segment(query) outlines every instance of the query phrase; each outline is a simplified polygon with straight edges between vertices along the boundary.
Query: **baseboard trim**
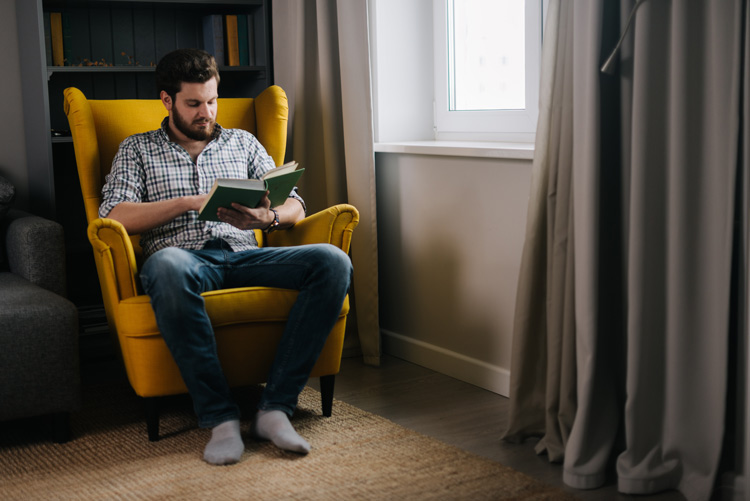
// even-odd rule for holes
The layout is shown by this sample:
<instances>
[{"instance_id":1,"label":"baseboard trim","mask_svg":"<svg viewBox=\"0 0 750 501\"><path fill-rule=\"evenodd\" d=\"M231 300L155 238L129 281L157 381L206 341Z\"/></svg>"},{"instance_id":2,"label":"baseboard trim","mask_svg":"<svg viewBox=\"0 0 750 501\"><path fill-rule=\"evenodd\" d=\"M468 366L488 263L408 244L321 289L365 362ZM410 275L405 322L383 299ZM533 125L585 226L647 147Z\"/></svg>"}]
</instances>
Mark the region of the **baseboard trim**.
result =
<instances>
[{"instance_id":1,"label":"baseboard trim","mask_svg":"<svg viewBox=\"0 0 750 501\"><path fill-rule=\"evenodd\" d=\"M734 472L728 472L721 475L715 498L716 497L719 501L746 501L745 479L743 475L739 475Z\"/></svg>"},{"instance_id":2,"label":"baseboard trim","mask_svg":"<svg viewBox=\"0 0 750 501\"><path fill-rule=\"evenodd\" d=\"M488 363L447 349L389 331L381 329L382 346L383 352L388 354L483 388L503 396L509 397L510 371Z\"/></svg>"}]
</instances>

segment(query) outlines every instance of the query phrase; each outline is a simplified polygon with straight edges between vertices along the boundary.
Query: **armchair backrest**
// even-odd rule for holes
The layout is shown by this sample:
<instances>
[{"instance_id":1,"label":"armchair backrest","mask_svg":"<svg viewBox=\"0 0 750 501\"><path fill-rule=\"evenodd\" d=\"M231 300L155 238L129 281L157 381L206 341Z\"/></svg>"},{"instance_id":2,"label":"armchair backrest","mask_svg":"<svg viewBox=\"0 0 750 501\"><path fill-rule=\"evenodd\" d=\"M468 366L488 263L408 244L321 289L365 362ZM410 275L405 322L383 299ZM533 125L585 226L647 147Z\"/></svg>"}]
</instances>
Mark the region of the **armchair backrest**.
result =
<instances>
[{"instance_id":1,"label":"armchair backrest","mask_svg":"<svg viewBox=\"0 0 750 501\"><path fill-rule=\"evenodd\" d=\"M97 218L103 184L121 142L130 135L158 128L167 113L160 100L89 100L79 89L71 87L64 90L64 107L70 125L86 215L88 223ZM278 165L283 164L286 147L288 112L288 104L285 92L279 86L271 86L263 91L257 98L218 98L217 122L226 128L241 128L253 133Z\"/></svg>"}]
</instances>

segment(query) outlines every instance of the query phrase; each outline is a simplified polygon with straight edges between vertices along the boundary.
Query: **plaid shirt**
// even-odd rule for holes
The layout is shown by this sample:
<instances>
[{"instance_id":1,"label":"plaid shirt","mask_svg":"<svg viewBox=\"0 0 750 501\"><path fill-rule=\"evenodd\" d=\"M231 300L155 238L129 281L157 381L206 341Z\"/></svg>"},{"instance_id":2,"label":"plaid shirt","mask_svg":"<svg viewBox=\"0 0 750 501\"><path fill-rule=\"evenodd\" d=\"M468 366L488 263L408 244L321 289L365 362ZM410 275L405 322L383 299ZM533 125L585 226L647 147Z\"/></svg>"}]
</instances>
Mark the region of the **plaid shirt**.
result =
<instances>
[{"instance_id":1,"label":"plaid shirt","mask_svg":"<svg viewBox=\"0 0 750 501\"><path fill-rule=\"evenodd\" d=\"M253 135L241 129L224 129L216 124L213 138L199 155L194 163L185 149L170 140L166 131L168 116L162 123L160 129L130 136L122 142L116 155L102 191L103 200L99 210L100 217L107 217L113 208L121 202L154 202L178 197L208 193L216 178L259 178L276 164ZM188 211L166 224L142 233L140 242L146 257L161 249L171 246L190 249L201 249L208 240L222 238L237 252L258 247L253 231L238 229L226 223L198 221L198 211ZM297 194L295 189L290 196L304 202Z\"/></svg>"}]
</instances>

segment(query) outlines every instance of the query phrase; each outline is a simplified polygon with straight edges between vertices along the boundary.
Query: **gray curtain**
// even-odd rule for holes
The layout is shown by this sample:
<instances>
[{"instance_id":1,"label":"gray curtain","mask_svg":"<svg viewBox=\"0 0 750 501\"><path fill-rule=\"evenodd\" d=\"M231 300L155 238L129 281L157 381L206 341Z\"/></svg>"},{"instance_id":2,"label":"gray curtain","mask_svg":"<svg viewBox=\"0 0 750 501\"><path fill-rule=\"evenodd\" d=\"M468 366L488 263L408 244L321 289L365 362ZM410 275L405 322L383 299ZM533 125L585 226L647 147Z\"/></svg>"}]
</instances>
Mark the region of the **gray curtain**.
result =
<instances>
[{"instance_id":1,"label":"gray curtain","mask_svg":"<svg viewBox=\"0 0 750 501\"><path fill-rule=\"evenodd\" d=\"M639 4L612 76L599 69L619 39L635 1L585 0L570 2L551 0L544 40L540 112L526 240L518 288L511 372L511 410L505 440L517 441L540 436L536 451L563 465L563 480L570 486L587 489L602 486L613 464L621 493L644 494L677 488L688 499L709 499L719 470L728 394L729 348L732 336L733 241L745 235L735 232L737 182L746 178L747 134L741 136L744 73L746 69L747 6L740 0L676 2L649 0Z\"/></svg>"},{"instance_id":2,"label":"gray curtain","mask_svg":"<svg viewBox=\"0 0 750 501\"><path fill-rule=\"evenodd\" d=\"M288 155L307 169L300 181L300 190L308 206L308 214L337 203L350 203L360 211L360 223L353 235L351 252L354 269L353 289L349 299L352 307L348 320L345 348L348 353L361 351L366 364L380 365L380 344L377 265L378 261L372 108L369 59L367 3L341 0L274 0L273 7L274 76L276 84L285 89L289 100L290 122Z\"/></svg>"}]
</instances>

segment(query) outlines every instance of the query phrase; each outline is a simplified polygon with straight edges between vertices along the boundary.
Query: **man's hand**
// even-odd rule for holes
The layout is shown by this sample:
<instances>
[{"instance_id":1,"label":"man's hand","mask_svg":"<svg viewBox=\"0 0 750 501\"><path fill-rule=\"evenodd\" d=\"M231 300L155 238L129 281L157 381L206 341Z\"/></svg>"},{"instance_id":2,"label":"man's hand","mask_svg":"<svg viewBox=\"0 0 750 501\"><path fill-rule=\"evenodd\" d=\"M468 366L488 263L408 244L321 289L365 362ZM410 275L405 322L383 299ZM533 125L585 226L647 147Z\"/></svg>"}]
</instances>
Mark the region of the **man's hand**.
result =
<instances>
[{"instance_id":1,"label":"man's hand","mask_svg":"<svg viewBox=\"0 0 750 501\"><path fill-rule=\"evenodd\" d=\"M270 201L267 196L268 192L264 196L255 208L250 208L234 203L231 209L221 208L216 212L220 220L243 230L255 229L259 229L263 230L269 227L276 217L270 209ZM289 197L284 204L274 207L274 211L278 213L279 217L279 224L275 229L283 229L288 228L304 218L305 214L303 206L296 198Z\"/></svg>"},{"instance_id":2,"label":"man's hand","mask_svg":"<svg viewBox=\"0 0 750 501\"><path fill-rule=\"evenodd\" d=\"M268 198L268 191L266 193L255 208L250 208L236 203L232 203L232 209L220 207L217 212L218 218L222 221L242 230L261 229L267 228L274 221L274 214L270 210L270 201Z\"/></svg>"}]
</instances>

